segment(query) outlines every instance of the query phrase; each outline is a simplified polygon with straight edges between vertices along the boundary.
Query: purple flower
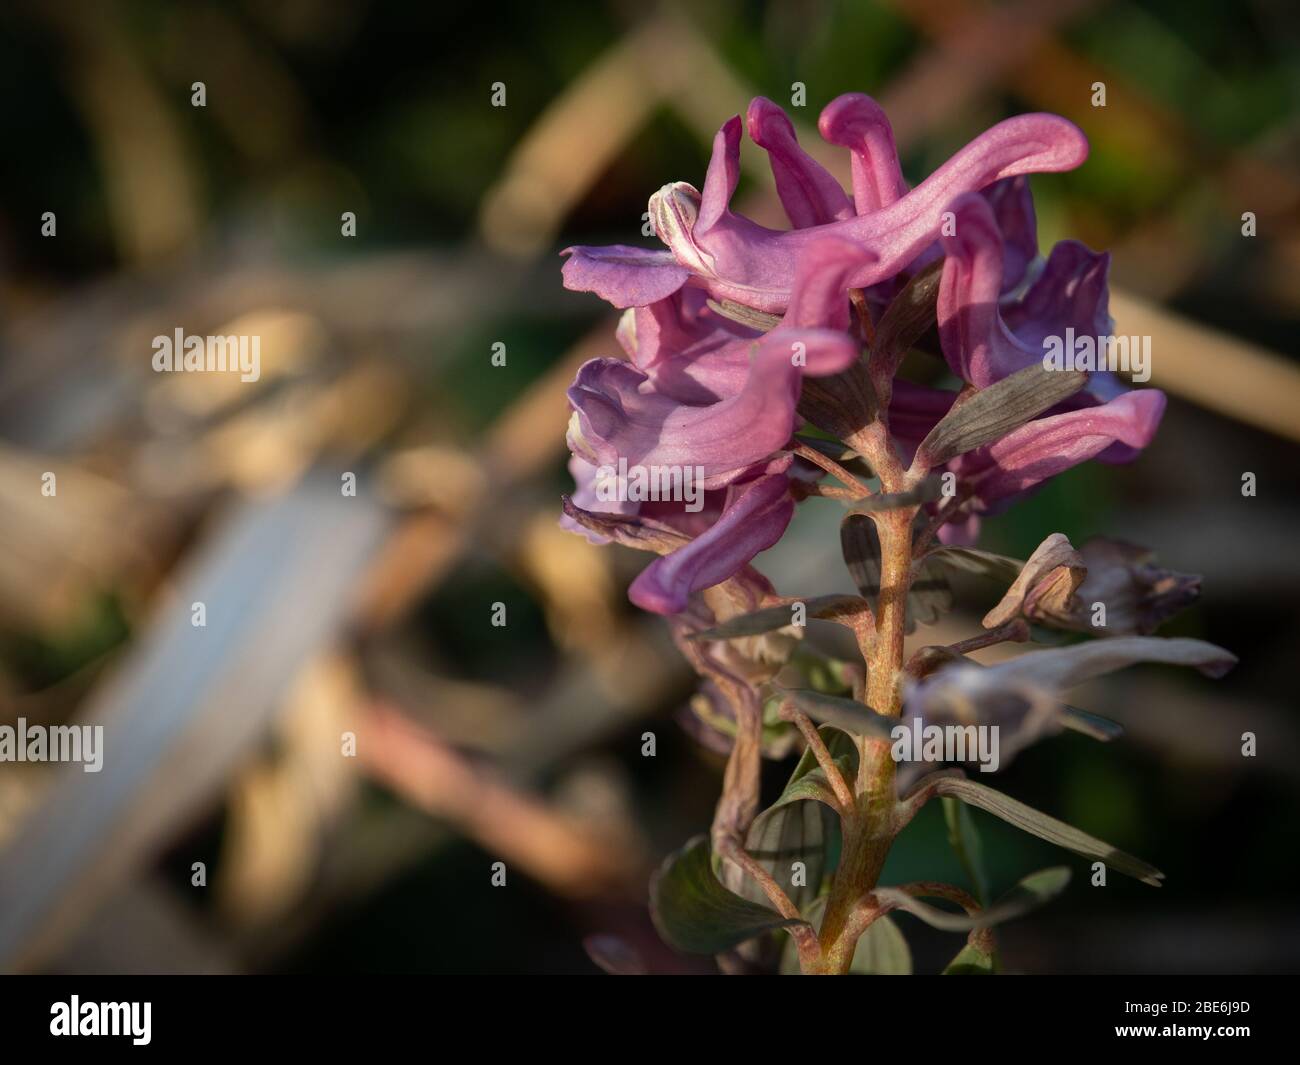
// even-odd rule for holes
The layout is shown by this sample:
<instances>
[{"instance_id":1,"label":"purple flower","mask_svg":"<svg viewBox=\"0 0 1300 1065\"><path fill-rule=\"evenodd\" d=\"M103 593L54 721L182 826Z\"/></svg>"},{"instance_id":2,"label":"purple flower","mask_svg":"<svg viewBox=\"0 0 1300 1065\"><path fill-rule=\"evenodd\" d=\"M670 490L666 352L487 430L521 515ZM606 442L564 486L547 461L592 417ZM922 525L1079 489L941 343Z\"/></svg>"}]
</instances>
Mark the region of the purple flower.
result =
<instances>
[{"instance_id":1,"label":"purple flower","mask_svg":"<svg viewBox=\"0 0 1300 1065\"><path fill-rule=\"evenodd\" d=\"M850 149L855 211L862 216L888 206L908 194L910 187L902 173L892 128L881 107L865 94L843 94L824 109L818 124L824 140ZM1036 217L1026 176L1007 177L985 187L981 194L988 200L1006 243L1002 292L1009 292L1021 283L1031 262L1037 257ZM943 256L943 246L935 240L897 277L881 284L885 298L892 295L901 280Z\"/></svg>"},{"instance_id":2,"label":"purple flower","mask_svg":"<svg viewBox=\"0 0 1300 1065\"><path fill-rule=\"evenodd\" d=\"M628 594L633 602L655 613L678 614L686 610L696 593L724 583L744 588L750 610L761 606L761 595L772 592L769 583L747 565L754 555L777 542L791 519L794 505L784 468L791 464L787 455L776 472L728 487L708 526L682 532L682 505L668 505L653 517L640 513L602 512L579 507L573 498L565 500L565 525L586 532L593 541L612 542L661 555L635 581ZM709 618L730 616L714 610ZM698 627L709 627L711 619Z\"/></svg>"},{"instance_id":3,"label":"purple flower","mask_svg":"<svg viewBox=\"0 0 1300 1065\"><path fill-rule=\"evenodd\" d=\"M1127 393L1105 404L1036 419L991 445L961 457L959 478L972 483L982 509L1022 492L1121 443L1135 453L1148 445L1153 438L1167 402L1161 391L1149 389Z\"/></svg>"},{"instance_id":4,"label":"purple flower","mask_svg":"<svg viewBox=\"0 0 1300 1065\"><path fill-rule=\"evenodd\" d=\"M951 370L970 386L980 390L1042 361L1047 337L1090 337L1096 342L1112 333L1107 286L1109 255L1094 253L1074 240L1056 244L1039 274L1019 298L1007 298L1005 283L1035 258L1024 209L1010 210L985 196L965 194L952 201L953 231L941 239L944 258L936 311L941 347ZM1000 512L1014 499L1056 475L1093 457L1112 463L1130 461L1151 441L1163 413L1166 397L1156 389L1131 392L1113 373L1093 372L1084 391L994 443L946 463L970 498L959 525L945 526L940 537L948 543L970 542L979 529L977 514ZM945 412L941 392L896 383L890 427L906 450L912 450ZM1019 228L1009 234L1001 230L999 222ZM1017 266L1007 271L1014 252Z\"/></svg>"},{"instance_id":5,"label":"purple flower","mask_svg":"<svg viewBox=\"0 0 1300 1065\"><path fill-rule=\"evenodd\" d=\"M602 503L601 494L615 497L605 511L630 515L640 511L603 488L624 469L698 471L701 489L728 488L713 524L685 546L651 565L631 588L632 599L649 610L668 614L682 609L692 592L727 578L782 535L794 510L787 475L791 456L779 454L792 437L802 375L825 376L843 371L860 357L857 342L843 330L848 324L847 276L870 257L845 242L829 240L810 247L803 258L785 321L770 332L759 336L727 322L682 292L626 316L620 338L636 365L616 359L594 359L583 365L568 395L574 411L567 439L578 462L579 506ZM677 505L666 512L680 516L687 508Z\"/></svg>"},{"instance_id":6,"label":"purple flower","mask_svg":"<svg viewBox=\"0 0 1300 1065\"><path fill-rule=\"evenodd\" d=\"M728 491L721 515L710 528L674 552L656 560L637 577L629 590L629 596L634 603L651 612L671 614L684 610L693 592L716 585L737 573L758 553L772 546L781 538L793 515L794 506L787 477L783 473L761 476L749 483L733 485Z\"/></svg>"},{"instance_id":7,"label":"purple flower","mask_svg":"<svg viewBox=\"0 0 1300 1065\"><path fill-rule=\"evenodd\" d=\"M1070 169L1086 158L1087 143L1076 127L1060 117L1040 114L1008 119L978 137L914 190L903 177L890 124L871 98L849 93L825 107L818 126L823 138L851 152L853 195L802 149L786 112L763 97L752 101L744 120L750 138L767 152L781 202L795 229L772 231L730 211L738 174L741 119L735 116L719 130L702 192L682 182L665 186L651 200L651 214L667 252L624 247L567 249L565 285L594 291L625 311L617 336L630 361L602 358L584 364L568 394L573 411L568 432L578 508L669 529L681 536L635 581L630 596L650 611L681 612L693 594L733 575L783 534L795 507L790 478L798 469L783 450L801 421L797 412L804 375L832 379L818 390L837 388L836 376L854 367L865 340L850 315L849 289L865 289L868 305L880 311L910 277L938 258L944 260L935 313L943 355L968 389L981 390L1041 360L1045 339L1067 333L1099 339L1111 333L1106 282L1108 259L1073 241L1059 242L1044 263L1038 256L1035 215L1025 173ZM1092 374L1088 389L1000 439L948 461L966 499L939 534L945 542L974 538L981 515L996 512L1043 481L1087 459L1128 460L1151 440L1165 400L1159 391L1130 393L1110 374ZM889 435L908 456L960 398L955 392L895 379L889 397ZM624 483L630 470L693 470L702 497L689 506L679 499L630 500ZM571 516L565 522L593 539L601 535ZM735 321L725 302L750 308Z\"/></svg>"},{"instance_id":8,"label":"purple flower","mask_svg":"<svg viewBox=\"0 0 1300 1065\"><path fill-rule=\"evenodd\" d=\"M941 214L957 196L1021 174L1067 170L1078 166L1087 155L1087 141L1073 124L1057 116L1031 113L1004 121L979 136L913 190L904 193L888 128L873 124L870 101L855 97L832 102L823 114L824 129L853 144L856 214L847 218L846 197L826 172L798 148L786 117L770 101L756 100L749 110L749 128L769 151L783 203L797 228L787 232L771 230L732 212L729 205L739 175L740 116L733 117L718 132L702 192L683 182L667 184L650 199L650 211L657 233L670 250L666 253L625 247L569 249L563 275L568 288L593 291L618 307L641 306L669 296L690 280L715 296L772 314L786 309L802 252L827 236L847 240L875 255L850 277L852 287L864 287L893 278L939 235Z\"/></svg>"},{"instance_id":9,"label":"purple flower","mask_svg":"<svg viewBox=\"0 0 1300 1065\"><path fill-rule=\"evenodd\" d=\"M568 396L574 410L567 439L572 451L598 466L618 466L621 459L630 467L699 467L705 488L720 488L746 475L789 441L793 429L802 373L823 376L841 371L858 358L857 347L847 335L828 330L778 329L757 341L712 353L696 362L728 365L745 374L740 389L711 403L695 405L655 390L653 379L637 368L617 359L593 359L582 366ZM802 354L807 364L798 366L791 361ZM746 360L737 366L735 355Z\"/></svg>"},{"instance_id":10,"label":"purple flower","mask_svg":"<svg viewBox=\"0 0 1300 1065\"><path fill-rule=\"evenodd\" d=\"M1064 336L1068 328L1077 336L1104 337L1112 333L1107 290L1108 254L1095 254L1078 242L1066 241L1056 244L1039 278L1030 285L1023 298L1011 304L1005 313L1001 305L1007 245L1014 246L1000 230L994 210L983 196L966 194L953 201L947 209L953 214L954 234L943 236L944 264L937 308L938 327L944 355L956 376L980 389L1042 360L1046 336Z\"/></svg>"}]
</instances>

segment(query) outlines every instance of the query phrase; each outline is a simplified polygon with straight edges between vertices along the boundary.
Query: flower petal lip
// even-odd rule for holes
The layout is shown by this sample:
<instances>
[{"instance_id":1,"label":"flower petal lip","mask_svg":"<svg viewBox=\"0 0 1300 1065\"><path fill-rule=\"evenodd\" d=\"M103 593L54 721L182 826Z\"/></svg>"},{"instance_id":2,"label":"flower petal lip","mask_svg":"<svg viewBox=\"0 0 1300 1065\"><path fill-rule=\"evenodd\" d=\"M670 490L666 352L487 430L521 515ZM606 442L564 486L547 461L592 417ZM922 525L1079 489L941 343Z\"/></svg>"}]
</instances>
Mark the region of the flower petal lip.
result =
<instances>
[{"instance_id":1,"label":"flower petal lip","mask_svg":"<svg viewBox=\"0 0 1300 1065\"><path fill-rule=\"evenodd\" d=\"M986 196L968 193L956 198L949 206L955 231L941 237L945 258L936 312L943 354L954 374L981 389L1042 359L1046 337L1063 338L1070 329L1077 336L1105 337L1111 333L1107 281L1109 255L1094 253L1077 241L1063 241L1054 246L1046 267L1021 300L1004 306L1000 298L1005 286L1005 262L1009 246ZM1109 380L1089 381L1097 398L1113 398L1118 392Z\"/></svg>"},{"instance_id":2,"label":"flower petal lip","mask_svg":"<svg viewBox=\"0 0 1300 1065\"><path fill-rule=\"evenodd\" d=\"M845 277L873 257L871 252L834 238L812 245L801 259L787 318L770 332L752 339L741 338L692 356L685 353L659 358L646 368L615 359L592 359L581 367L567 395L573 408L568 435L571 450L594 466L608 466L697 467L703 470L704 488L718 488L733 482L785 446L794 430L802 377L836 375L859 359L858 343L845 331L850 321ZM646 340L665 332L684 340L698 334L682 327L683 298L679 294L653 305L658 317L648 308L633 312L635 320L646 322ZM639 326L633 347L638 364L643 357Z\"/></svg>"},{"instance_id":3,"label":"flower petal lip","mask_svg":"<svg viewBox=\"0 0 1300 1065\"><path fill-rule=\"evenodd\" d=\"M672 614L684 610L692 593L720 583L746 566L755 555L776 543L784 533L793 514L794 504L789 494L787 477L779 474L759 478L747 484L734 487L720 517L713 527L676 551L657 559L638 576L629 589L629 598L644 609L655 613Z\"/></svg>"},{"instance_id":4,"label":"flower petal lip","mask_svg":"<svg viewBox=\"0 0 1300 1065\"><path fill-rule=\"evenodd\" d=\"M707 294L701 289L688 285L666 299L624 311L616 334L633 364L647 374L655 391L692 405L714 402L740 391L748 374L748 341L756 340L762 334L718 314L706 305Z\"/></svg>"},{"instance_id":5,"label":"flower petal lip","mask_svg":"<svg viewBox=\"0 0 1300 1065\"><path fill-rule=\"evenodd\" d=\"M603 247L573 246L560 253L569 256L561 269L565 287L575 291L590 291L619 308L642 306L670 296L684 285L690 277L690 271L677 263L669 252L622 245L612 245Z\"/></svg>"},{"instance_id":6,"label":"flower petal lip","mask_svg":"<svg viewBox=\"0 0 1300 1065\"><path fill-rule=\"evenodd\" d=\"M875 261L875 253L849 241L834 237L826 237L812 244L804 251L797 266L791 294L781 327L816 327L845 331L850 326L850 314L848 296L849 278L859 270Z\"/></svg>"},{"instance_id":7,"label":"flower petal lip","mask_svg":"<svg viewBox=\"0 0 1300 1065\"><path fill-rule=\"evenodd\" d=\"M768 152L778 195L793 226L800 229L854 217L854 207L837 180L799 145L793 124L784 110L764 97L757 97L751 103L746 115L746 128L751 140Z\"/></svg>"},{"instance_id":8,"label":"flower petal lip","mask_svg":"<svg viewBox=\"0 0 1300 1065\"><path fill-rule=\"evenodd\" d=\"M1007 327L1023 342L1041 353L1044 337L1062 334L1067 327L1073 329L1076 336L1108 337L1113 331L1113 323L1108 310L1108 277L1110 262L1109 252L1095 253L1079 241L1063 240L1054 245L1039 276L1025 291L1023 298L1002 308Z\"/></svg>"},{"instance_id":9,"label":"flower petal lip","mask_svg":"<svg viewBox=\"0 0 1300 1065\"><path fill-rule=\"evenodd\" d=\"M1040 360L1042 353L1020 342L1004 323L999 305L1003 274L1003 239L988 201L978 194L968 193L958 197L947 207L953 218L953 231L940 237L945 256L936 312L942 349L949 366L958 377L981 389Z\"/></svg>"},{"instance_id":10,"label":"flower petal lip","mask_svg":"<svg viewBox=\"0 0 1300 1065\"><path fill-rule=\"evenodd\" d=\"M1004 179L985 188L982 193L991 206L1003 239L1004 249L1002 288L1003 294L1016 289L1026 277L1030 264L1037 258L1038 252L1036 214L1028 179L1025 175Z\"/></svg>"},{"instance_id":11,"label":"flower petal lip","mask_svg":"<svg viewBox=\"0 0 1300 1065\"><path fill-rule=\"evenodd\" d=\"M841 371L858 358L857 345L845 333L814 329L779 329L753 343L747 378L740 391L715 403L695 407L646 388L649 379L642 371L618 359L592 359L582 366L567 395L574 409L568 436L570 448L592 464L616 466L621 458L630 466L702 468L706 489L727 485L783 447L793 431L801 378L804 373L821 376ZM802 345L804 365L794 364L795 346Z\"/></svg>"},{"instance_id":12,"label":"flower petal lip","mask_svg":"<svg viewBox=\"0 0 1300 1065\"><path fill-rule=\"evenodd\" d=\"M975 485L975 494L984 506L1028 489L1095 456L1118 442L1135 449L1145 448L1153 438L1167 402L1164 393L1155 389L1143 389L1125 394L1105 404L1045 417L1032 421L979 452L971 452L971 464L987 464L965 478Z\"/></svg>"}]
</instances>

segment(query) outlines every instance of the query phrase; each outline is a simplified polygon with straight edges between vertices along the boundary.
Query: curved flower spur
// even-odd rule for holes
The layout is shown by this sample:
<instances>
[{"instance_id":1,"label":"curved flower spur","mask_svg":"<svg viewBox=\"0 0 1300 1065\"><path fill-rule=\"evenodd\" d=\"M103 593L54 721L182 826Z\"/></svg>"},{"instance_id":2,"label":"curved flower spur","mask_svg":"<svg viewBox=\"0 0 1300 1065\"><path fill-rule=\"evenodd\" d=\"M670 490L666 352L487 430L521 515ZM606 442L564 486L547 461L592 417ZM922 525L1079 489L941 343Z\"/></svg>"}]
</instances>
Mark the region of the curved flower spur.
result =
<instances>
[{"instance_id":1,"label":"curved flower spur","mask_svg":"<svg viewBox=\"0 0 1300 1065\"><path fill-rule=\"evenodd\" d=\"M633 602L668 617L679 647L702 679L688 717L692 732L729 757L712 829L666 861L652 883L653 915L664 939L683 951L715 954L729 972L777 968L817 973L911 972L909 948L888 914L901 909L939 928L968 934L947 973L996 972L999 964L992 928L1064 890L1069 866L1034 872L997 900L990 898L967 805L978 807L1099 866L1157 885L1163 875L1152 866L983 784L961 769L995 770L1028 744L1068 728L1105 742L1121 734L1116 722L1063 701L1074 685L1140 661L1185 665L1218 677L1236 658L1201 640L1155 638L1153 628L1197 598L1199 578L1161 569L1145 550L1096 539L1077 550L1057 532L1024 562L975 547L982 515L1000 512L1054 476L1086 460L1130 461L1152 440L1165 406L1159 390L1131 388L1113 372L1052 367L1043 350L1065 331L1100 342L1110 336L1106 256L1066 240L1041 257L1027 174L1068 170L1084 162L1088 145L1078 128L1056 115L1025 115L994 125L913 189L903 177L888 120L871 98L853 93L831 102L819 118L821 136L851 152L852 196L799 146L791 120L770 100L754 100L743 126L767 155L792 230L772 231L732 212L742 123L736 116L719 130L702 190L678 181L655 192L650 208L664 251L623 246L567 249L565 286L596 293L624 311L617 336L628 358L588 361L570 389L573 492L562 523L598 543L616 542L657 556L630 587ZM844 503L839 549L856 592L808 599L781 595L749 563L781 538L799 502L816 494ZM878 883L892 841L930 798L940 797L969 885ZM904 651L904 638L952 607L951 573L976 572L1008 588L979 631L956 643ZM861 660L840 661L801 639L809 617L847 627ZM761 758L782 758L796 745L804 750L782 795L762 810L759 790ZM1055 628L1050 645L984 668L970 654L995 644L1030 643ZM897 376L905 354L925 351L952 386L923 384Z\"/></svg>"}]
</instances>

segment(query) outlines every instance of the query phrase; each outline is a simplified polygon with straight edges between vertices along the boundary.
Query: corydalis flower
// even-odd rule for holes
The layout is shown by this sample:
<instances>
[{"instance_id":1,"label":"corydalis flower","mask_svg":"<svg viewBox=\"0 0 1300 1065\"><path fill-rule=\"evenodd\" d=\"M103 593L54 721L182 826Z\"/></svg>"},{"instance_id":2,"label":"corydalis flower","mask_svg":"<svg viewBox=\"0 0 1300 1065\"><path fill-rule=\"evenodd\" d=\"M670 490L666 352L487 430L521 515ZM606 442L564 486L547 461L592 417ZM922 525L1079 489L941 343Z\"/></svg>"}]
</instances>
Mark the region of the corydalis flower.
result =
<instances>
[{"instance_id":1,"label":"corydalis flower","mask_svg":"<svg viewBox=\"0 0 1300 1065\"><path fill-rule=\"evenodd\" d=\"M822 134L848 146L853 155L855 194L854 214L836 180L799 148L785 116L769 100L756 100L748 111L750 133L770 155L781 199L796 228L786 232L771 230L731 211L730 202L739 176L740 116L733 117L718 131L702 192L685 182L667 184L650 198L650 215L667 252L623 247L569 249L564 271L566 287L594 292L618 307L642 306L670 296L689 281L706 289L711 295L769 313L782 313L788 304L801 254L827 236L849 241L875 255L849 278L856 289L893 278L938 238L943 211L962 192L974 192L1018 175L1074 169L1087 157L1087 141L1075 125L1055 115L1029 114L1006 120L979 136L914 189L905 192L890 129L878 107L865 96L856 95L837 99L822 112Z\"/></svg>"},{"instance_id":2,"label":"corydalis flower","mask_svg":"<svg viewBox=\"0 0 1300 1065\"><path fill-rule=\"evenodd\" d=\"M788 442L795 424L802 375L823 376L842 372L859 358L859 344L843 330L847 325L846 275L869 257L846 244L832 241L813 246L804 257L789 313L781 325L756 339L740 338L674 354L643 352L638 338L635 350L650 372L617 359L594 359L583 365L568 395L574 410L569 432L570 449L595 464L616 464L621 457L631 466L703 466L706 487L717 488L738 480Z\"/></svg>"},{"instance_id":3,"label":"corydalis flower","mask_svg":"<svg viewBox=\"0 0 1300 1065\"><path fill-rule=\"evenodd\" d=\"M888 121L866 96L842 96L822 112L820 133L852 153L852 196L801 149L789 118L771 102L756 99L745 117L750 138L766 151L792 231L771 231L731 212L741 129L739 117L721 129L702 191L674 182L652 198L651 211L667 250L570 249L564 272L568 287L594 290L625 310L617 336L629 360L597 359L583 366L569 394L575 495L564 504L571 528L657 555L630 588L632 600L666 615L679 648L702 680L690 722L728 758L710 832L668 859L651 884L652 914L666 941L688 952L722 954L769 930L789 933L804 973L857 971L862 934L889 909L903 908L940 928L972 932L949 972L997 970L991 926L1063 887L1069 870L1043 870L989 906L957 886L925 882L885 888L877 882L894 837L931 797L957 798L1088 859L1156 885L1163 875L1149 864L952 770L929 772L893 804L877 801L923 768L896 765L882 739L898 723L1002 739L979 749L981 770L1066 727L1106 741L1122 732L1116 722L1062 702L1077 683L1140 662L1182 663L1217 677L1236 660L1212 644L1139 636L1193 596L1196 579L1162 570L1137 552L1114 544L1080 552L1056 533L1024 563L976 549L931 544L974 536L981 518L1088 458L1125 461L1151 441L1165 402L1159 391L1130 391L1114 375L1057 369L1042 358L1049 339L1066 333L1096 342L1110 334L1105 257L1067 240L1040 259L1026 173L1077 166L1087 149L1077 128L1050 115L1014 118L985 133L914 190L903 178ZM817 493L844 501L840 554L859 595L780 597L749 562L784 534L797 502ZM1010 584L976 636L904 655L904 637L953 605L947 569L972 569ZM601 491L629 465L698 469L698 508L673 500L619 501ZM1042 624L1081 629L1096 618L1094 596L1107 600L1116 622L1097 638L980 667L968 655L1004 642L1029 642ZM760 813L761 759L793 741L806 747L781 797ZM811 618L850 628L862 662L838 662L798 631ZM940 358L959 382L954 390L897 379L898 366L915 347ZM958 903L965 916L917 902L928 895ZM788 880L789 860L797 856L809 876L797 885ZM957 745L921 759L966 757ZM828 860L829 838L840 840L839 862Z\"/></svg>"},{"instance_id":4,"label":"corydalis flower","mask_svg":"<svg viewBox=\"0 0 1300 1065\"><path fill-rule=\"evenodd\" d=\"M1025 616L1057 628L1086 632L1100 636L1149 635L1166 620L1191 605L1200 595L1200 576L1161 568L1151 550L1118 540L1098 536L1084 543L1071 562L1078 575L1070 596L1052 595L1050 589L1052 573L1043 570L1035 571L1026 598ZM1098 604L1105 607L1104 622L1096 610Z\"/></svg>"},{"instance_id":5,"label":"corydalis flower","mask_svg":"<svg viewBox=\"0 0 1300 1065\"><path fill-rule=\"evenodd\" d=\"M614 359L594 359L583 365L568 395L573 411L567 440L575 456L594 469L617 467L620 461L643 468L690 468L699 470L706 489L728 489L715 522L690 542L649 567L631 587L632 600L649 610L669 614L683 609L691 593L724 579L781 537L794 512L789 480L790 456L781 454L798 422L796 411L803 375L824 376L841 372L858 360L859 344L844 330L848 324L847 276L871 257L843 241L823 241L805 253L786 316L778 327L763 335L744 335L695 309L688 319L684 299L635 319L620 334L636 365ZM686 343L681 351L670 350L664 339Z\"/></svg>"},{"instance_id":6,"label":"corydalis flower","mask_svg":"<svg viewBox=\"0 0 1300 1065\"><path fill-rule=\"evenodd\" d=\"M1044 339L1073 330L1076 336L1104 337L1111 333L1107 288L1108 254L1095 254L1077 241L1063 241L1055 245L1042 271L1023 296L1004 311L1001 302L1006 242L991 207L983 196L962 195L950 204L951 230L942 236L944 264L937 306L937 320L943 352L954 374L979 389L1042 360Z\"/></svg>"},{"instance_id":7,"label":"corydalis flower","mask_svg":"<svg viewBox=\"0 0 1300 1065\"><path fill-rule=\"evenodd\" d=\"M1218 646L1194 639L1129 636L1057 649L1032 651L988 668L960 657L918 683L908 685L903 716L939 725L994 726L1001 730L1001 766L1007 765L1019 750L1068 726L1107 739L1111 734L1097 732L1098 725L1120 731L1113 723L1062 703L1061 694L1067 689L1094 678L1143 662L1190 666L1211 677L1221 677L1236 663L1236 657ZM900 788L911 782L900 777Z\"/></svg>"},{"instance_id":8,"label":"corydalis flower","mask_svg":"<svg viewBox=\"0 0 1300 1065\"><path fill-rule=\"evenodd\" d=\"M564 277L569 288L592 288L626 309L617 335L630 360L598 359L585 363L568 395L573 409L568 436L578 469L578 505L594 503L593 481L622 464L654 469L692 468L711 495L707 521L660 503L653 515L694 539L654 565L632 588L633 599L650 610L673 613L706 581L722 579L780 538L793 513L789 457L781 453L800 422L797 412L804 377L833 377L808 415L840 435L854 416L823 421L820 416L843 407L836 386L861 407L856 425L872 419L870 389L861 389L860 336L852 328L848 292L866 285L867 305L882 306L930 261L943 258L934 311L944 358L967 387L962 394L897 380L887 385L889 431L904 454L915 454L924 437L975 393L1039 362L1044 339L1071 330L1082 336L1108 336L1107 257L1068 240L1039 260L1032 200L1023 173L1077 166L1088 148L1077 128L1053 115L1028 115L1002 123L975 140L913 191L901 174L890 123L870 98L854 93L828 104L818 124L824 138L851 151L853 197L799 146L793 126L780 108L761 97L751 104L745 120L751 139L768 153L780 199L795 228L786 234L763 229L729 210L738 171L739 117L721 129L701 195L681 182L662 188L651 203L669 254L625 248L570 249ZM974 539L981 514L995 513L1047 479L1089 459L1127 461L1150 441L1165 405L1160 392L1129 393L1111 374L1092 374L1085 390L991 442L932 464L958 476L963 498L939 533L947 543ZM626 514L651 513L634 504L602 503L595 509ZM835 377L851 367L858 381Z\"/></svg>"}]
</instances>

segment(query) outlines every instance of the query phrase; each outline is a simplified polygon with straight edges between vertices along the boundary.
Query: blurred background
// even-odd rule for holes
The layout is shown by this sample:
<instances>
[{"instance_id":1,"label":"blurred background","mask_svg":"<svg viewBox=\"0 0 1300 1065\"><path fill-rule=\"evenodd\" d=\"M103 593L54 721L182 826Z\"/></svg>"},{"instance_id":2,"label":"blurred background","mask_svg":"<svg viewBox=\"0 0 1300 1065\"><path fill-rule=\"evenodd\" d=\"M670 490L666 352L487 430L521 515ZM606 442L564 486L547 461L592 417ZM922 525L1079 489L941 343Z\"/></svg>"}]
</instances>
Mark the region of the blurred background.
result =
<instances>
[{"instance_id":1,"label":"blurred background","mask_svg":"<svg viewBox=\"0 0 1300 1065\"><path fill-rule=\"evenodd\" d=\"M1300 951L1294 880L1300 844L1295 680L1300 379L1300 11L1290 2L1007 0L403 4L346 0L28 3L0 13L0 125L11 162L0 175L0 723L103 723L105 768L0 763L0 969L88 972L596 972L583 940L614 935L659 971L711 971L662 947L646 915L646 880L661 858L709 824L723 760L687 738L676 719L694 684L660 620L630 608L624 589L646 558L591 546L555 526L566 478L564 389L583 359L616 353L613 312L593 296L562 291L558 251L571 243L638 243L648 195L668 180L702 181L713 132L758 93L787 106L801 82L800 139L847 182L847 158L815 137L816 114L840 92L867 91L887 108L913 182L990 123L1020 111L1055 110L1083 126L1094 151L1078 172L1034 178L1042 248L1067 235L1113 252L1112 307L1119 333L1153 336L1153 382L1172 397L1158 440L1134 466L1078 468L988 528L982 546L1025 557L1047 533L1108 534L1155 547L1164 566L1205 575L1202 602L1163 631L1225 644L1242 664L1219 683L1153 666L1090 685L1074 701L1125 722L1127 736L1104 748L1070 732L1021 756L996 786L1158 865L1169 877L1160 891L1121 878L1093 889L1084 864L977 812L995 889L1062 859L1077 875L1061 901L1000 931L1007 967L1047 972L1295 971ZM810 500L781 545L757 560L784 595L851 590L838 557L836 502ZM261 336L261 378L152 372L151 338L175 331ZM961 879L936 803L899 840L883 880ZM746 144L739 203L773 225L781 218L762 154ZM958 610L919 638L942 643L968 635L999 590L973 583ZM938 971L957 941L902 916L919 971ZM792 765L774 764L765 780L775 796ZM1245 730L1258 735L1257 757L1240 756Z\"/></svg>"}]
</instances>

